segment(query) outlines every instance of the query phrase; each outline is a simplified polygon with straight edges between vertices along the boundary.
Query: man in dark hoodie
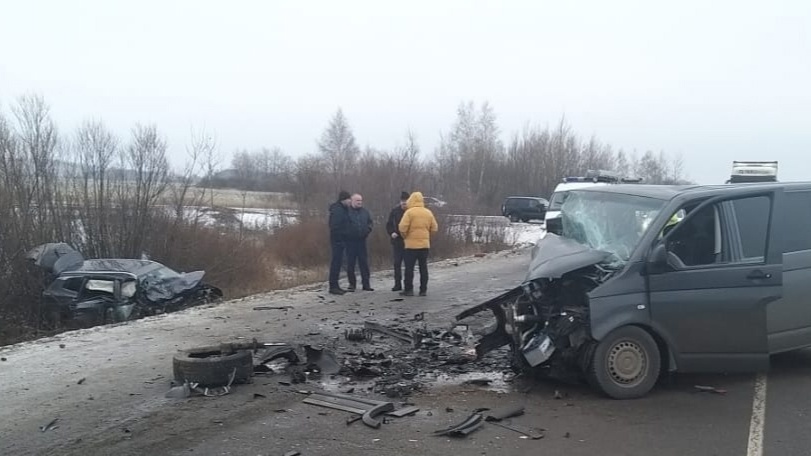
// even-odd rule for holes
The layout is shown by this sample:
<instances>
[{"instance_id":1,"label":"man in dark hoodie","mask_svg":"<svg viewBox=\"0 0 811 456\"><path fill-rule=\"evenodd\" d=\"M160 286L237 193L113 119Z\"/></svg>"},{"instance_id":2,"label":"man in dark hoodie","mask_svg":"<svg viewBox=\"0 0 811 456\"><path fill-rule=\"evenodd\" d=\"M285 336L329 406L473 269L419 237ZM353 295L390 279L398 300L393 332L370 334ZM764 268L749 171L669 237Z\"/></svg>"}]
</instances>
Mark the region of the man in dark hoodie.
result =
<instances>
[{"instance_id":1,"label":"man in dark hoodie","mask_svg":"<svg viewBox=\"0 0 811 456\"><path fill-rule=\"evenodd\" d=\"M355 263L359 266L362 284L362 289L366 291L373 291L370 285L370 271L368 261L368 254L366 241L373 228L373 221L371 215L367 209L363 207L363 202L362 195L356 193L351 196L351 201L349 209L349 213L352 229L352 235L347 245L347 254L348 258L347 273L349 285L347 291L355 291L356 286Z\"/></svg>"},{"instance_id":2,"label":"man in dark hoodie","mask_svg":"<svg viewBox=\"0 0 811 456\"><path fill-rule=\"evenodd\" d=\"M405 248L403 239L398 226L407 207L406 203L410 195L408 192L402 192L400 196L400 203L391 210L388 219L386 227L387 232L391 240L393 256L394 272L394 278L395 284L391 291L402 291L402 280L404 253Z\"/></svg>"},{"instance_id":3,"label":"man in dark hoodie","mask_svg":"<svg viewBox=\"0 0 811 456\"><path fill-rule=\"evenodd\" d=\"M344 253L347 248L347 243L353 236L352 224L349 215L349 208L351 200L351 195L346 191L342 190L339 194L337 201L330 205L329 210L329 223L331 247L331 260L329 276L329 293L341 295L346 292L339 285L339 279Z\"/></svg>"}]
</instances>

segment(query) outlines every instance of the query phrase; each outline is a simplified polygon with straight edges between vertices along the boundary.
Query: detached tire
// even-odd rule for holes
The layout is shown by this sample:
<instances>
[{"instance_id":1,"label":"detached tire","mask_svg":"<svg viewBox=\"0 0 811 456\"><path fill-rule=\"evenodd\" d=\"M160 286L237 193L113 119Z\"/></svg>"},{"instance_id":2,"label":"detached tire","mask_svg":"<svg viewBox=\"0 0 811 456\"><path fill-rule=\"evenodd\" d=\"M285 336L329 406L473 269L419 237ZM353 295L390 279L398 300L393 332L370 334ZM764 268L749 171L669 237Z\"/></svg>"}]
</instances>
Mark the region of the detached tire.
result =
<instances>
[{"instance_id":1,"label":"detached tire","mask_svg":"<svg viewBox=\"0 0 811 456\"><path fill-rule=\"evenodd\" d=\"M656 384L661 368L661 358L658 346L650 334L643 329L635 326L626 326L617 329L606 336L596 347L587 375L590 384L600 389L607 395L615 399L634 399L646 395Z\"/></svg>"},{"instance_id":2,"label":"detached tire","mask_svg":"<svg viewBox=\"0 0 811 456\"><path fill-rule=\"evenodd\" d=\"M234 383L248 383L253 373L253 359L251 351L238 351L232 354L223 355L219 347L211 346L181 350L173 356L173 370L175 380L182 383L187 381L193 383L198 383L204 386L222 386L227 385L231 374L236 369Z\"/></svg>"}]
</instances>

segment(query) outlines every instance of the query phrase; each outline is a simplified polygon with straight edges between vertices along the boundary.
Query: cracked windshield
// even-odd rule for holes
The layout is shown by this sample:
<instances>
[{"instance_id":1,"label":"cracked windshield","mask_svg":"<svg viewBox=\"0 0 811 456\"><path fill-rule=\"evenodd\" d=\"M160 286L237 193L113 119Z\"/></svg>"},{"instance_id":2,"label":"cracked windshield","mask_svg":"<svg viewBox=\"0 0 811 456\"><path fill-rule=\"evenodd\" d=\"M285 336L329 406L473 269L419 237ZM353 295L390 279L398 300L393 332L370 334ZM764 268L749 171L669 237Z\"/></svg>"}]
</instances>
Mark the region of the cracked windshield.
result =
<instances>
[{"instance_id":1,"label":"cracked windshield","mask_svg":"<svg viewBox=\"0 0 811 456\"><path fill-rule=\"evenodd\" d=\"M603 192L571 191L564 204L562 212L563 236L574 240L595 249L612 253L615 259L614 263L620 264L626 262L653 220L664 205L664 201L651 198Z\"/></svg>"}]
</instances>

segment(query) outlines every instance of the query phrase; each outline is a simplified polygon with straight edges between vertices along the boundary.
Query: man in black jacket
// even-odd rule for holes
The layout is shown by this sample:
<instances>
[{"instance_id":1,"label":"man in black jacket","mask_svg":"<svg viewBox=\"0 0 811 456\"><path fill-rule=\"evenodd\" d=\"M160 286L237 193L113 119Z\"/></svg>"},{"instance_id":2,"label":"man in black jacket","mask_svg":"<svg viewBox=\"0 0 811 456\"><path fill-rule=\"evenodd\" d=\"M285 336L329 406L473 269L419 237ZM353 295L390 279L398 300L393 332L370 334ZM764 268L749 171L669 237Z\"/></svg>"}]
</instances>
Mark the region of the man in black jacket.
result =
<instances>
[{"instance_id":1,"label":"man in black jacket","mask_svg":"<svg viewBox=\"0 0 811 456\"><path fill-rule=\"evenodd\" d=\"M362 196L358 193L351 195L351 201L349 209L349 215L352 227L352 234L350 239L347 244L347 255L348 259L347 272L349 285L347 291L355 291L356 286L355 263L359 265L362 284L362 289L366 291L373 291L370 285L370 271L368 261L368 254L366 241L373 228L373 221L371 215L367 209L363 207L363 203Z\"/></svg>"},{"instance_id":2,"label":"man in black jacket","mask_svg":"<svg viewBox=\"0 0 811 456\"><path fill-rule=\"evenodd\" d=\"M351 195L346 191L339 192L338 200L329 206L329 223L331 247L331 260L329 276L329 293L341 295L346 292L340 287L338 283L345 250L349 241L353 234L351 221L349 215L349 208L351 200Z\"/></svg>"},{"instance_id":3,"label":"man in black jacket","mask_svg":"<svg viewBox=\"0 0 811 456\"><path fill-rule=\"evenodd\" d=\"M395 284L391 291L398 291L402 290L402 281L404 253L404 242L398 228L400 222L406 209L406 203L410 195L408 192L402 192L400 196L400 204L392 209L389 215L386 227L388 233L391 239L393 253L394 275Z\"/></svg>"}]
</instances>

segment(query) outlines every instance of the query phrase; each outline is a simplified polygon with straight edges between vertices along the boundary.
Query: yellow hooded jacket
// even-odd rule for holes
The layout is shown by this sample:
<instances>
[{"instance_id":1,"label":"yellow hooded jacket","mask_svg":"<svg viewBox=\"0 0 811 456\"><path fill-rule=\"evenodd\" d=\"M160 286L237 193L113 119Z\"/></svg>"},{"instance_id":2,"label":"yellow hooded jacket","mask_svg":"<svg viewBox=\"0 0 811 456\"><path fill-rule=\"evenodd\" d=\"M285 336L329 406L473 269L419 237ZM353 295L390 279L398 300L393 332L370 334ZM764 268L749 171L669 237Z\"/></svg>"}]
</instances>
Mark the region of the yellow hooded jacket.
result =
<instances>
[{"instance_id":1,"label":"yellow hooded jacket","mask_svg":"<svg viewBox=\"0 0 811 456\"><path fill-rule=\"evenodd\" d=\"M438 224L433 214L429 209L425 208L424 199L421 192L412 192L407 202L407 208L398 226L400 232L404 240L406 249L426 249L430 248L430 234L438 232Z\"/></svg>"}]
</instances>

